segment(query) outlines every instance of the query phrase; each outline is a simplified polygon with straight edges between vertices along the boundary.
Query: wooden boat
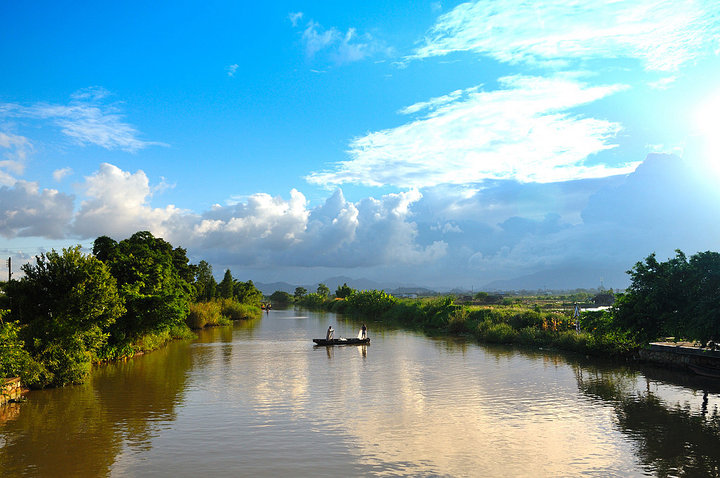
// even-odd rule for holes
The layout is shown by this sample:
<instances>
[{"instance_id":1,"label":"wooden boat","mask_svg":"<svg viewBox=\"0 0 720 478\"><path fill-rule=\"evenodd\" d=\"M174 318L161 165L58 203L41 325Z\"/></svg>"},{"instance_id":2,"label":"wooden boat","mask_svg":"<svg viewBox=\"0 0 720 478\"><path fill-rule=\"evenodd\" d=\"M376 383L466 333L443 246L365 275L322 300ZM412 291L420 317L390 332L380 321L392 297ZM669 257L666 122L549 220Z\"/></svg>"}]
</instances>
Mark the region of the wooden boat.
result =
<instances>
[{"instance_id":1,"label":"wooden boat","mask_svg":"<svg viewBox=\"0 0 720 478\"><path fill-rule=\"evenodd\" d=\"M315 344L318 345L330 346L339 345L363 345L371 343L369 338L362 339L356 338L339 338L337 339L329 339L331 340L323 339L312 339Z\"/></svg>"}]
</instances>

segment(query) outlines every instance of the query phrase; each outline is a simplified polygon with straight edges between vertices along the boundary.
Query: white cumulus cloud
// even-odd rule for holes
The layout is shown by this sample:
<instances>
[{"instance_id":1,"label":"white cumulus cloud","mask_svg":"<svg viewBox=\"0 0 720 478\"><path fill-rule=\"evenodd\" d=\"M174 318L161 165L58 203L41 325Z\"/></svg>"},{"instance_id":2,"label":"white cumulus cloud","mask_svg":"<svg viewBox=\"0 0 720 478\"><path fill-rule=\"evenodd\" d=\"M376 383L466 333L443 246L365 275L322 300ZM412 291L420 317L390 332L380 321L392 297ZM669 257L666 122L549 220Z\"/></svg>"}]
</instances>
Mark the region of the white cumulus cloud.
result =
<instances>
[{"instance_id":1,"label":"white cumulus cloud","mask_svg":"<svg viewBox=\"0 0 720 478\"><path fill-rule=\"evenodd\" d=\"M53 189L40 189L37 183L19 180L12 187L0 186L0 235L9 238L35 236L56 239L67 237L70 222L72 218L74 198L73 196L61 193Z\"/></svg>"},{"instance_id":2,"label":"white cumulus cloud","mask_svg":"<svg viewBox=\"0 0 720 478\"><path fill-rule=\"evenodd\" d=\"M67 167L55 170L52 174L55 181L59 182L67 176L73 173L72 168Z\"/></svg>"},{"instance_id":3,"label":"white cumulus cloud","mask_svg":"<svg viewBox=\"0 0 720 478\"><path fill-rule=\"evenodd\" d=\"M119 236L126 236L140 230L151 230L160 235L166 235L171 229L170 223L183 213L172 205L161 208L152 208L149 203L152 193L148 178L142 170L132 173L124 171L111 164L103 163L97 172L85 178L83 189L86 198L81 204L75 218L73 229L78 236L92 238L100 235Z\"/></svg>"}]
</instances>

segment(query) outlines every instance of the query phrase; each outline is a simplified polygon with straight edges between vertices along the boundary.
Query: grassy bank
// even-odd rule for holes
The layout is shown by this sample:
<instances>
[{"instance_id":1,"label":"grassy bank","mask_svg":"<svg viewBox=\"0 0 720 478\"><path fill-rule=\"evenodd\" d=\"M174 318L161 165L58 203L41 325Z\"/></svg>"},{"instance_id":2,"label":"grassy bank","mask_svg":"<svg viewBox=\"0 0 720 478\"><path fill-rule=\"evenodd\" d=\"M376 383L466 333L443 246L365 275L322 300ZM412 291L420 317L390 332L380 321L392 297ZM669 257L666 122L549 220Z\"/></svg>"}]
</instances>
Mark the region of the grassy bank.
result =
<instances>
[{"instance_id":1,"label":"grassy bank","mask_svg":"<svg viewBox=\"0 0 720 478\"><path fill-rule=\"evenodd\" d=\"M581 319L582 332L576 332L574 322L568 312L563 310L542 310L537 305L531 306L529 300L521 303L486 305L457 305L453 297L445 297L422 299L399 299L380 291L359 291L344 299L319 299L315 296L299 303L306 307L331 311L379 323L420 330L430 335L470 336L480 342L552 348L587 354L622 357L630 355L640 346L633 341L628 333L622 333L611 328L604 313L585 313Z\"/></svg>"},{"instance_id":2,"label":"grassy bank","mask_svg":"<svg viewBox=\"0 0 720 478\"><path fill-rule=\"evenodd\" d=\"M262 313L260 307L253 305L240 303L227 299L219 299L210 301L191 304L186 323L190 328L195 330L210 326L230 325L233 321L255 319L261 317Z\"/></svg>"}]
</instances>

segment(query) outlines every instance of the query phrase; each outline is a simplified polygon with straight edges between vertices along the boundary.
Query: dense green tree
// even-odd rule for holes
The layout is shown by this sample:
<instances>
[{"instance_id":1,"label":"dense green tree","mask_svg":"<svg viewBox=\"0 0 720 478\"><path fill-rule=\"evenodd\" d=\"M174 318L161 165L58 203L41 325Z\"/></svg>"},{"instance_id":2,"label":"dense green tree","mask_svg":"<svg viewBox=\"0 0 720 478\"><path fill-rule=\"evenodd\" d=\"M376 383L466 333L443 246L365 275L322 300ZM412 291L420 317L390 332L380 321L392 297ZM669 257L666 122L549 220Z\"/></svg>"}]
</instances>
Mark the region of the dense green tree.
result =
<instances>
[{"instance_id":1,"label":"dense green tree","mask_svg":"<svg viewBox=\"0 0 720 478\"><path fill-rule=\"evenodd\" d=\"M680 316L685 308L688 297L686 293L683 277L687 274L687 258L681 251L676 251L676 256L666 262L659 262L654 253L647 257L644 262L637 262L628 273L631 277L631 284L628 288L625 295L618 299L614 316L617 325L636 334L640 340L654 340L664 335L673 335L674 326L680 324L682 320Z\"/></svg>"},{"instance_id":2,"label":"dense green tree","mask_svg":"<svg viewBox=\"0 0 720 478\"><path fill-rule=\"evenodd\" d=\"M98 259L103 262L107 262L110 257L117 246L117 242L111 238L107 236L100 236L94 241L93 250L93 255Z\"/></svg>"},{"instance_id":3,"label":"dense green tree","mask_svg":"<svg viewBox=\"0 0 720 478\"><path fill-rule=\"evenodd\" d=\"M184 326L184 320L188 313L189 301L193 298L194 288L186 279L190 270L182 265L189 264L183 248L173 249L172 245L160 238L155 238L149 231L141 231L118 243L108 254L106 262L117 281L121 296L127 310L111 328L112 339L117 343L128 343L145 334ZM97 242L102 246L103 240Z\"/></svg>"},{"instance_id":4,"label":"dense green tree","mask_svg":"<svg viewBox=\"0 0 720 478\"><path fill-rule=\"evenodd\" d=\"M598 292L600 293L594 295L592 299L593 304L597 306L612 306L615 300L615 295L612 289L611 289L607 291Z\"/></svg>"},{"instance_id":5,"label":"dense green tree","mask_svg":"<svg viewBox=\"0 0 720 478\"><path fill-rule=\"evenodd\" d=\"M115 281L106 265L95 257L82 254L79 246L65 249L60 253L54 251L36 256L35 264L29 263L22 266L24 277L7 285L7 293L14 305L9 318L21 324L20 335L31 355L44 366L44 370L36 386L59 385L83 381L98 350L105 344L108 337L107 331L125 311Z\"/></svg>"},{"instance_id":6,"label":"dense green tree","mask_svg":"<svg viewBox=\"0 0 720 478\"><path fill-rule=\"evenodd\" d=\"M194 282L196 293L196 300L201 301L207 301L214 298L215 288L211 286L211 281L215 282L212 272L212 266L204 260L201 260L196 267Z\"/></svg>"},{"instance_id":7,"label":"dense green tree","mask_svg":"<svg viewBox=\"0 0 720 478\"><path fill-rule=\"evenodd\" d=\"M233 287L233 297L237 302L255 306L259 306L263 298L262 292L256 288L252 280L246 281L248 282L235 281Z\"/></svg>"},{"instance_id":8,"label":"dense green tree","mask_svg":"<svg viewBox=\"0 0 720 478\"><path fill-rule=\"evenodd\" d=\"M347 285L347 283L345 283L341 286L340 286L336 289L335 296L338 298L346 298L353 294L354 290Z\"/></svg>"},{"instance_id":9,"label":"dense green tree","mask_svg":"<svg viewBox=\"0 0 720 478\"><path fill-rule=\"evenodd\" d=\"M320 283L317 288L317 294L325 298L329 296L330 291L329 287L325 284L324 283Z\"/></svg>"},{"instance_id":10,"label":"dense green tree","mask_svg":"<svg viewBox=\"0 0 720 478\"><path fill-rule=\"evenodd\" d=\"M489 296L490 295L486 292L481 291L477 293L476 293L474 297L475 300L481 303L486 303Z\"/></svg>"},{"instance_id":11,"label":"dense green tree","mask_svg":"<svg viewBox=\"0 0 720 478\"><path fill-rule=\"evenodd\" d=\"M3 317L9 314L9 310L0 310L0 379L7 377L13 377L22 375L22 382L25 384L35 383L39 377L32 372L38 372L40 367L31 357L29 353L24 346L24 342L20 337L20 324L17 322L3 321Z\"/></svg>"},{"instance_id":12,"label":"dense green tree","mask_svg":"<svg viewBox=\"0 0 720 478\"><path fill-rule=\"evenodd\" d=\"M689 333L692 337L704 343L711 340L720 341L720 253L707 251L692 255L689 264L689 280L691 289L689 301L689 309L687 314L690 318Z\"/></svg>"},{"instance_id":13,"label":"dense green tree","mask_svg":"<svg viewBox=\"0 0 720 478\"><path fill-rule=\"evenodd\" d=\"M222 280L218 286L218 297L226 299L231 299L233 296L233 290L234 280L232 276L231 271L227 269Z\"/></svg>"},{"instance_id":14,"label":"dense green tree","mask_svg":"<svg viewBox=\"0 0 720 478\"><path fill-rule=\"evenodd\" d=\"M275 306L283 307L289 305L293 300L293 296L287 292L278 290L274 292L270 295L270 299L271 303Z\"/></svg>"},{"instance_id":15,"label":"dense green tree","mask_svg":"<svg viewBox=\"0 0 720 478\"><path fill-rule=\"evenodd\" d=\"M669 336L706 342L711 339L718 340L720 333L720 254L713 252L703 252L693 255L689 260L679 249L674 257L665 262L659 262L653 254L647 257L644 262L639 262L628 272L631 277L631 284L626 293L618 298L614 310L614 319L617 326L635 333L637 337L643 340L653 340L663 336Z\"/></svg>"},{"instance_id":16,"label":"dense green tree","mask_svg":"<svg viewBox=\"0 0 720 478\"><path fill-rule=\"evenodd\" d=\"M211 276L206 286L206 290L205 294L206 300L211 300L218 297L218 285L214 277L215 276Z\"/></svg>"},{"instance_id":17,"label":"dense green tree","mask_svg":"<svg viewBox=\"0 0 720 478\"><path fill-rule=\"evenodd\" d=\"M300 299L307 294L307 289L303 287L298 287L295 289L294 296L295 300L299 300Z\"/></svg>"}]
</instances>

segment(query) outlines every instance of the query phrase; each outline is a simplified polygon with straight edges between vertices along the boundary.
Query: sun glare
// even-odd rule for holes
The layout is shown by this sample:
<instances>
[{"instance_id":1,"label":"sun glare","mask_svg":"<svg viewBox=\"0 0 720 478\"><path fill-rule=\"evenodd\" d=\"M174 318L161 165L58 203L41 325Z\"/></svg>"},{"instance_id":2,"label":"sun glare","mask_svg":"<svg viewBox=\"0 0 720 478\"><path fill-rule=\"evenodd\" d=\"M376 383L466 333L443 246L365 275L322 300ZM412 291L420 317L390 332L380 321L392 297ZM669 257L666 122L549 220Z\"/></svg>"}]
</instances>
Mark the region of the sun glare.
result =
<instances>
[{"instance_id":1,"label":"sun glare","mask_svg":"<svg viewBox=\"0 0 720 478\"><path fill-rule=\"evenodd\" d=\"M720 89L706 98L696 107L693 117L693 127L695 135L702 144L702 153L708 169L714 172L716 176L720 177Z\"/></svg>"}]
</instances>

